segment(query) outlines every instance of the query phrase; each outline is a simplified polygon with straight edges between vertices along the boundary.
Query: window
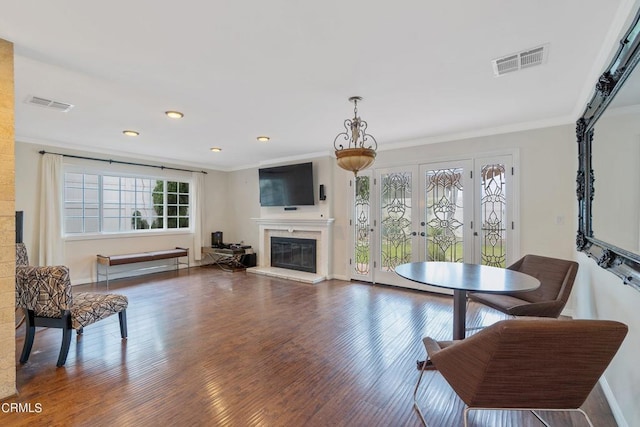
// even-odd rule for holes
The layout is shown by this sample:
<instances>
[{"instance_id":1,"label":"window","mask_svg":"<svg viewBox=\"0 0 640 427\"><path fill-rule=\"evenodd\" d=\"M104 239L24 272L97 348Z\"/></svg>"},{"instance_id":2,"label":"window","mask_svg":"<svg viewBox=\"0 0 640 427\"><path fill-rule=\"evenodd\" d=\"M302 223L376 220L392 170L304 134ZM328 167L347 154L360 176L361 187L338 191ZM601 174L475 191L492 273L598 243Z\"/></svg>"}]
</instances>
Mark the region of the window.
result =
<instances>
[{"instance_id":1,"label":"window","mask_svg":"<svg viewBox=\"0 0 640 427\"><path fill-rule=\"evenodd\" d=\"M112 233L151 230L188 229L190 225L190 183L146 177L137 177L68 172L64 176L64 234Z\"/></svg>"}]
</instances>

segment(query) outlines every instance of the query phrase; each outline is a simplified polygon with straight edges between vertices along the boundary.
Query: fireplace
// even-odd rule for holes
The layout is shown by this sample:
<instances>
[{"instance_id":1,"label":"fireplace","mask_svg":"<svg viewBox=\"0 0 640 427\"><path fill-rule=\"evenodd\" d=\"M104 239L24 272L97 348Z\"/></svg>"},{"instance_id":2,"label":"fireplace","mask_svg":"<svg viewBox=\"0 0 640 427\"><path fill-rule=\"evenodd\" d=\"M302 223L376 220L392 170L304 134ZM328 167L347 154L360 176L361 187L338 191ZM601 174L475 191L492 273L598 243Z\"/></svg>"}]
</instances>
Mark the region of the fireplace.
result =
<instances>
[{"instance_id":1,"label":"fireplace","mask_svg":"<svg viewBox=\"0 0 640 427\"><path fill-rule=\"evenodd\" d=\"M272 218L252 218L259 226L259 241L257 247L257 266L246 269L248 273L257 274L314 284L332 278L332 256L331 249L333 245L333 218L315 218L276 217ZM271 238L311 239L315 241L316 249L315 263L316 267L315 273L293 270L288 267L284 268L273 267L271 261L272 255Z\"/></svg>"},{"instance_id":2,"label":"fireplace","mask_svg":"<svg viewBox=\"0 0 640 427\"><path fill-rule=\"evenodd\" d=\"M272 236L270 240L271 266L312 273L316 273L316 239L310 239L300 238L278 237Z\"/></svg>"}]
</instances>

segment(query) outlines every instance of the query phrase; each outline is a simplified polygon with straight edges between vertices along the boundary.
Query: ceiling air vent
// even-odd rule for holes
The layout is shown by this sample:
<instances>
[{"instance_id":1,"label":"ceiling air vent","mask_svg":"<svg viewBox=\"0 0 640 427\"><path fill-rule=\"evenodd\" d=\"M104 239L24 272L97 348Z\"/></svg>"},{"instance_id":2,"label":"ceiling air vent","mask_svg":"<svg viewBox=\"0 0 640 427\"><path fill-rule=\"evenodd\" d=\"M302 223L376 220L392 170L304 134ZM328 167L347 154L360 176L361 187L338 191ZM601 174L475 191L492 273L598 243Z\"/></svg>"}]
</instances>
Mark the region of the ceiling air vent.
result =
<instances>
[{"instance_id":1,"label":"ceiling air vent","mask_svg":"<svg viewBox=\"0 0 640 427\"><path fill-rule=\"evenodd\" d=\"M495 77L501 76L510 72L516 71L545 63L547 60L549 45L547 44L533 48L493 60L492 63Z\"/></svg>"},{"instance_id":2,"label":"ceiling air vent","mask_svg":"<svg viewBox=\"0 0 640 427\"><path fill-rule=\"evenodd\" d=\"M67 112L73 108L74 106L71 104L66 103L35 96L30 96L24 101L29 104L47 108L62 112Z\"/></svg>"}]
</instances>

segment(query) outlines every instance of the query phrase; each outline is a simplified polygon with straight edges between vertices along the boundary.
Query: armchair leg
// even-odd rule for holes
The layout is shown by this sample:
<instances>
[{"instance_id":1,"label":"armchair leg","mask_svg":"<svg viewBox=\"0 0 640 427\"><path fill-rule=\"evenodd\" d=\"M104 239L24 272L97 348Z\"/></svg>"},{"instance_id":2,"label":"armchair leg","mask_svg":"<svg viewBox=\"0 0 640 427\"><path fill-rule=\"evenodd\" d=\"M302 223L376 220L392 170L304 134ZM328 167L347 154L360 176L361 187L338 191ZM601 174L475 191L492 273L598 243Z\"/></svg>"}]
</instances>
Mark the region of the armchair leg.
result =
<instances>
[{"instance_id":1,"label":"armchair leg","mask_svg":"<svg viewBox=\"0 0 640 427\"><path fill-rule=\"evenodd\" d=\"M122 339L128 338L127 337L127 327L126 310L123 310L118 313L119 318L120 330Z\"/></svg>"},{"instance_id":2,"label":"armchair leg","mask_svg":"<svg viewBox=\"0 0 640 427\"><path fill-rule=\"evenodd\" d=\"M63 315L62 322L63 326L62 327L63 334L62 343L58 359L56 366L60 367L65 364L70 346L71 338L73 329L71 326L71 315L67 310Z\"/></svg>"},{"instance_id":3,"label":"armchair leg","mask_svg":"<svg viewBox=\"0 0 640 427\"><path fill-rule=\"evenodd\" d=\"M72 329L63 328L63 336L62 343L58 359L56 366L60 367L65 364L69 349L70 345L71 337L72 333Z\"/></svg>"},{"instance_id":4,"label":"armchair leg","mask_svg":"<svg viewBox=\"0 0 640 427\"><path fill-rule=\"evenodd\" d=\"M426 427L428 427L428 425L421 410L417 400L417 396L419 387L424 373L427 369L428 359L422 363L418 380L414 389L413 398L413 405L422 423Z\"/></svg>"},{"instance_id":5,"label":"armchair leg","mask_svg":"<svg viewBox=\"0 0 640 427\"><path fill-rule=\"evenodd\" d=\"M20 363L23 364L27 362L33 345L35 334L35 319L34 312L30 310L25 310L25 317L26 323L24 344L20 359Z\"/></svg>"}]
</instances>

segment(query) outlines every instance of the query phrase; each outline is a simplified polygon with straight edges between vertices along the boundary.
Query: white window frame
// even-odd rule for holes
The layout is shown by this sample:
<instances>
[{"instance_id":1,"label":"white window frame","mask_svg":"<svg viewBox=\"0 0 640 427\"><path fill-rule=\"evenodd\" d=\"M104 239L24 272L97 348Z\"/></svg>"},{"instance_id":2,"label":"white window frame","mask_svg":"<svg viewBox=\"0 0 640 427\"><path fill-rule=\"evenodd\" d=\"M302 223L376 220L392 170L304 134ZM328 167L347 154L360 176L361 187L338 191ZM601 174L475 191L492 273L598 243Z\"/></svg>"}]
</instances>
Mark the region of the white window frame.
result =
<instances>
[{"instance_id":1,"label":"white window frame","mask_svg":"<svg viewBox=\"0 0 640 427\"><path fill-rule=\"evenodd\" d=\"M66 164L63 171L62 196L63 201L62 206L63 237L67 240L79 240L97 238L112 238L130 236L152 235L161 234L165 235L176 234L192 234L194 225L193 194L194 183L190 177L170 174L162 175L136 173L85 167L70 164ZM149 179L159 181L164 181L163 212L163 228L147 229L136 229L121 231L103 231L103 180L104 176L141 179ZM66 215L64 209L66 198L65 192L66 184L66 173L72 173L98 176L99 207L98 205L99 219L98 232L90 232L68 233L66 229ZM189 193L188 216L189 226L180 228L167 228L168 221L167 210L168 203L167 195L168 187L167 182L187 183L189 187Z\"/></svg>"}]
</instances>

